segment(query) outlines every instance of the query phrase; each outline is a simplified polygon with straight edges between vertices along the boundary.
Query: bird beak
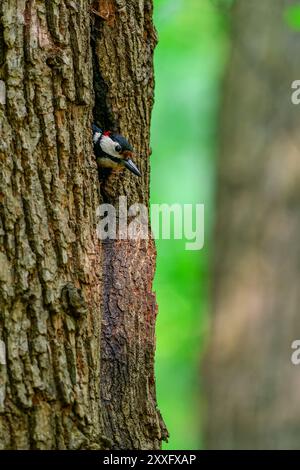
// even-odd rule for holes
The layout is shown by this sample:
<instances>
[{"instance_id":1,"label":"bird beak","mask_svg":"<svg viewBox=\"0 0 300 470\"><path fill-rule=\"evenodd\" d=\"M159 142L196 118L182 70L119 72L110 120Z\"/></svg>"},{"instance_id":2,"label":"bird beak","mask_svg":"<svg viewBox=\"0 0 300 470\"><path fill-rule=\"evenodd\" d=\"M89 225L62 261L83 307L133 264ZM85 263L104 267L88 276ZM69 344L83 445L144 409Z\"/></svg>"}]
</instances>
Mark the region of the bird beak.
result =
<instances>
[{"instance_id":1,"label":"bird beak","mask_svg":"<svg viewBox=\"0 0 300 470\"><path fill-rule=\"evenodd\" d=\"M132 160L130 159L126 159L128 160L124 160L124 164L126 167L128 169L133 173L136 175L141 177L142 176L139 170Z\"/></svg>"}]
</instances>

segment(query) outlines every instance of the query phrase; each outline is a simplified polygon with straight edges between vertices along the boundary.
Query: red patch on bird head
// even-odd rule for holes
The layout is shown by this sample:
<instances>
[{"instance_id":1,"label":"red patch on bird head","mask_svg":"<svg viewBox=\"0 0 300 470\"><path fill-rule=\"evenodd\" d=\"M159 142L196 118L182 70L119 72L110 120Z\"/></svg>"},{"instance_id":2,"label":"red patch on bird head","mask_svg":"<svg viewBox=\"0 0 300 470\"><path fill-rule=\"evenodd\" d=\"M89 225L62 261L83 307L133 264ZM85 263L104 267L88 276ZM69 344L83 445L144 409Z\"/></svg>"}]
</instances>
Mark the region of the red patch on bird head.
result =
<instances>
[{"instance_id":1,"label":"red patch on bird head","mask_svg":"<svg viewBox=\"0 0 300 470\"><path fill-rule=\"evenodd\" d=\"M111 134L111 132L110 131L106 131L102 134L105 136L110 136Z\"/></svg>"}]
</instances>

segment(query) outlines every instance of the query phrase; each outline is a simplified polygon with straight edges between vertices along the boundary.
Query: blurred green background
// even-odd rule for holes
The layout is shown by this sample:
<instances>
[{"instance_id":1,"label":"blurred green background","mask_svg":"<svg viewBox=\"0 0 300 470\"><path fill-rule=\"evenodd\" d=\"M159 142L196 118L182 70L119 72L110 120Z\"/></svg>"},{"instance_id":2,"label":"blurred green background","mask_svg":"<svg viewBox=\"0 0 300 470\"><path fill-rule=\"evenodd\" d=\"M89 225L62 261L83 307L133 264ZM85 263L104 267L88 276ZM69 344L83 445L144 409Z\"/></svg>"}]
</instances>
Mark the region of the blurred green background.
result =
<instances>
[{"instance_id":1,"label":"blurred green background","mask_svg":"<svg viewBox=\"0 0 300 470\"><path fill-rule=\"evenodd\" d=\"M155 285L159 307L157 327L156 376L157 383L158 403L170 433L170 441L163 448L170 449L201 449L200 359L207 329L209 304L209 264L211 252L211 238L214 210L215 162L218 113L223 73L228 51L228 24L230 0L154 0L155 11L154 18L159 37L159 44L155 52L156 98L152 124L152 148L151 203L205 203L205 248L201 251L185 251L185 240L157 240L158 257Z\"/></svg>"}]
</instances>

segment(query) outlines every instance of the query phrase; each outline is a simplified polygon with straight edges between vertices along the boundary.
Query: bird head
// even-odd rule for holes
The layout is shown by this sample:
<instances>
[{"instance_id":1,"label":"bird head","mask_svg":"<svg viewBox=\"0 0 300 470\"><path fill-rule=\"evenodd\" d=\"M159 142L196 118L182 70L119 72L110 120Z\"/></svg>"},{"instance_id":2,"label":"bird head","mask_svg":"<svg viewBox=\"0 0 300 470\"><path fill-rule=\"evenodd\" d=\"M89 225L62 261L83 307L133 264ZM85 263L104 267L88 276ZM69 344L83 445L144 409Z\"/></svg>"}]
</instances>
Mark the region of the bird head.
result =
<instances>
[{"instance_id":1,"label":"bird head","mask_svg":"<svg viewBox=\"0 0 300 470\"><path fill-rule=\"evenodd\" d=\"M140 171L132 160L132 158L134 155L133 149L127 140L127 139L120 135L107 131L102 134L101 138L99 143L103 152L109 156L113 157L114 161L118 161L119 164L124 166L137 176L141 176Z\"/></svg>"}]
</instances>

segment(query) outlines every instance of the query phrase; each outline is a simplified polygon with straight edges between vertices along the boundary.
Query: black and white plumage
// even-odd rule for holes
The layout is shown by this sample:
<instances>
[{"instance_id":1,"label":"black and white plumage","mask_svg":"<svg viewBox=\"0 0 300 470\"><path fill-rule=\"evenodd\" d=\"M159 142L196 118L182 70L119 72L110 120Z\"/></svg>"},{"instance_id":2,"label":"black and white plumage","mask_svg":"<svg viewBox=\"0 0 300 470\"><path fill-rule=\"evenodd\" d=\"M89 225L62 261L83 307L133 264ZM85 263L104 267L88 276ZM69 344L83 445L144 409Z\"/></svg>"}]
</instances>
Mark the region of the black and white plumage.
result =
<instances>
[{"instance_id":1,"label":"black and white plumage","mask_svg":"<svg viewBox=\"0 0 300 470\"><path fill-rule=\"evenodd\" d=\"M113 133L109 131L102 131L100 128L93 124L92 126L94 151L97 161L98 166L106 168L117 169L115 168L125 167L138 176L142 176L139 170L131 159L134 153L132 147L124 137L118 134Z\"/></svg>"}]
</instances>

